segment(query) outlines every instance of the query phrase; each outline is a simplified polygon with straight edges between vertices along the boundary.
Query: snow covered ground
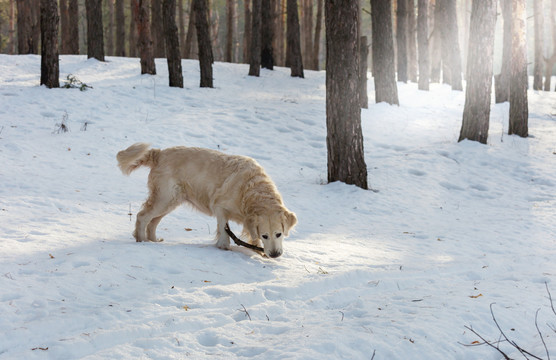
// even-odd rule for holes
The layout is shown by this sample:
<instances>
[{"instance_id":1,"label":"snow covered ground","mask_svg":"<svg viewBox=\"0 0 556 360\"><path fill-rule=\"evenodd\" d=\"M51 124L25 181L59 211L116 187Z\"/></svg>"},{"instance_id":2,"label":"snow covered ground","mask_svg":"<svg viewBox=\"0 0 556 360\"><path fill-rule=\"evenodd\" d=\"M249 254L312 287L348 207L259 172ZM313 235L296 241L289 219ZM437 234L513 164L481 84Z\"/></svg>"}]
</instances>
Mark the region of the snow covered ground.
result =
<instances>
[{"instance_id":1,"label":"snow covered ground","mask_svg":"<svg viewBox=\"0 0 556 360\"><path fill-rule=\"evenodd\" d=\"M416 84L399 84L401 107L374 103L373 81L369 81L370 108L361 112L371 192L340 183L326 184L325 72L306 72L306 79L290 78L289 69L263 70L260 78L247 77L247 65L214 64L215 89L199 89L198 62L183 61L185 89L168 88L166 61L157 59L158 76L141 76L138 59L110 58L104 63L78 56L61 56L61 80L71 73L93 89L48 89L39 86L40 57L0 55L0 359L242 359L372 359L417 359L502 359L502 355L485 345L468 347L481 340L464 326L470 326L489 341L497 342L500 333L491 317L490 305L505 335L536 355L546 359L546 353L534 321L538 308L538 325L552 357L556 357L556 316L551 310L547 287L556 303L556 93L529 91L530 135L527 139L507 135L508 103L492 106L489 145L458 141L465 94L434 83L430 92L418 91ZM164 243L136 243L131 235L136 214L146 196L146 168L124 177L116 166L115 153L140 140L161 148L177 145L200 146L256 158L274 179L289 209L296 212L300 223L285 243L282 258L266 259L242 247L225 252L213 246L215 220L183 207L166 217L158 228ZM514 358L522 356L505 342L499 347Z\"/></svg>"}]
</instances>

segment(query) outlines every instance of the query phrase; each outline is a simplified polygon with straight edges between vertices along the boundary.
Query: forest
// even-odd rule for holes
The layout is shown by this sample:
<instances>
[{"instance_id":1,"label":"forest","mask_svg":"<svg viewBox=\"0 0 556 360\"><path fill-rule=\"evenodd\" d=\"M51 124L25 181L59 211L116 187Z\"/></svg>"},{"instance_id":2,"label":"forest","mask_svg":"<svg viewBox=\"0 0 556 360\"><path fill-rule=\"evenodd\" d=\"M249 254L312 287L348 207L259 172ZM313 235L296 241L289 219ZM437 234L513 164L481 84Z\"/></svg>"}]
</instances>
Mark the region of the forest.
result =
<instances>
[{"instance_id":1,"label":"forest","mask_svg":"<svg viewBox=\"0 0 556 360\"><path fill-rule=\"evenodd\" d=\"M0 0L0 359L414 359L550 359L556 357L556 76L556 0L211 0ZM264 169L299 222L283 241L283 255L273 259L247 247L232 245L228 251L216 247L217 219L182 205L159 220L159 242L135 242L135 221L146 201L149 172L145 167L125 177L118 167L117 154L138 141L162 149L180 145L251 157ZM241 235L242 224L229 221L230 230Z\"/></svg>"}]
</instances>

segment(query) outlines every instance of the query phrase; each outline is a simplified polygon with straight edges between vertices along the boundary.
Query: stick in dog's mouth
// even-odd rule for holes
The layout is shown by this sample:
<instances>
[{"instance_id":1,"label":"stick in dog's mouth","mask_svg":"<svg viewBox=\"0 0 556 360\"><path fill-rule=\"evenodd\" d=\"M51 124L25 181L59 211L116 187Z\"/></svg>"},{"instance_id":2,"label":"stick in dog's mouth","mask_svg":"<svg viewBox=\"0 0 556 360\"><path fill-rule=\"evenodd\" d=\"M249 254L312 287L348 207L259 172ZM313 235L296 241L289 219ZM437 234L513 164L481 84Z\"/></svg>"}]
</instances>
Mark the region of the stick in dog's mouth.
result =
<instances>
[{"instance_id":1,"label":"stick in dog's mouth","mask_svg":"<svg viewBox=\"0 0 556 360\"><path fill-rule=\"evenodd\" d=\"M226 232L233 240L238 246L243 246L256 251L261 252L264 256L264 249L260 247L247 243L238 238L231 230L228 224L226 222L225 230Z\"/></svg>"}]
</instances>

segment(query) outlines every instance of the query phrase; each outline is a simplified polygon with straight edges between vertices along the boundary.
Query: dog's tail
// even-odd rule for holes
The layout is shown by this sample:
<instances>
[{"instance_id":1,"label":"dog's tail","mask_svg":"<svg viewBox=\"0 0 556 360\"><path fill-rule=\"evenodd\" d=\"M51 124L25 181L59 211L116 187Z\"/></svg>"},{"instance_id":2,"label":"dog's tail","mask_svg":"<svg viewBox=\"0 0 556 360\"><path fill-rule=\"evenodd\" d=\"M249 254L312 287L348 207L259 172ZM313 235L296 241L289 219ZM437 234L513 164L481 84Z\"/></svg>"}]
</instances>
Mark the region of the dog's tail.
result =
<instances>
[{"instance_id":1,"label":"dog's tail","mask_svg":"<svg viewBox=\"0 0 556 360\"><path fill-rule=\"evenodd\" d=\"M117 157L118 165L124 175L128 175L137 168L141 166L153 167L157 162L160 149L150 149L150 145L145 143L136 143L124 150L118 152Z\"/></svg>"}]
</instances>

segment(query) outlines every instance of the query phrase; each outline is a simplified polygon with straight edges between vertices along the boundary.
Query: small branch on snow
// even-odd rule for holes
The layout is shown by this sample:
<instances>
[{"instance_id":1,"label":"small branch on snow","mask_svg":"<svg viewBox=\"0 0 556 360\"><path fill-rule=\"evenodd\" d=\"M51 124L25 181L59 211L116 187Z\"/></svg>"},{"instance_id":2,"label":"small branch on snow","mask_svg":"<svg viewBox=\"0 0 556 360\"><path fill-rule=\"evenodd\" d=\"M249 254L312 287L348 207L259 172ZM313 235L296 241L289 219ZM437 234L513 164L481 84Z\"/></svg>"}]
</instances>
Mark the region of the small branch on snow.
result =
<instances>
[{"instance_id":1,"label":"small branch on snow","mask_svg":"<svg viewBox=\"0 0 556 360\"><path fill-rule=\"evenodd\" d=\"M551 294L549 290L547 282L545 282L545 286L548 294L551 307L552 311L554 314L555 316L556 314L556 310L555 310Z\"/></svg>"},{"instance_id":2,"label":"small branch on snow","mask_svg":"<svg viewBox=\"0 0 556 360\"><path fill-rule=\"evenodd\" d=\"M248 312L243 304L239 304L243 307L243 311L242 309L238 309L238 311L244 312L246 316L247 317L248 317L251 322L252 320L249 313Z\"/></svg>"},{"instance_id":3,"label":"small branch on snow","mask_svg":"<svg viewBox=\"0 0 556 360\"><path fill-rule=\"evenodd\" d=\"M542 334L538 326L537 317L538 319L538 314L540 310L540 308L536 311L535 320L535 325L538 333L545 349L547 356L547 360L550 360L550 355L547 347Z\"/></svg>"}]
</instances>

